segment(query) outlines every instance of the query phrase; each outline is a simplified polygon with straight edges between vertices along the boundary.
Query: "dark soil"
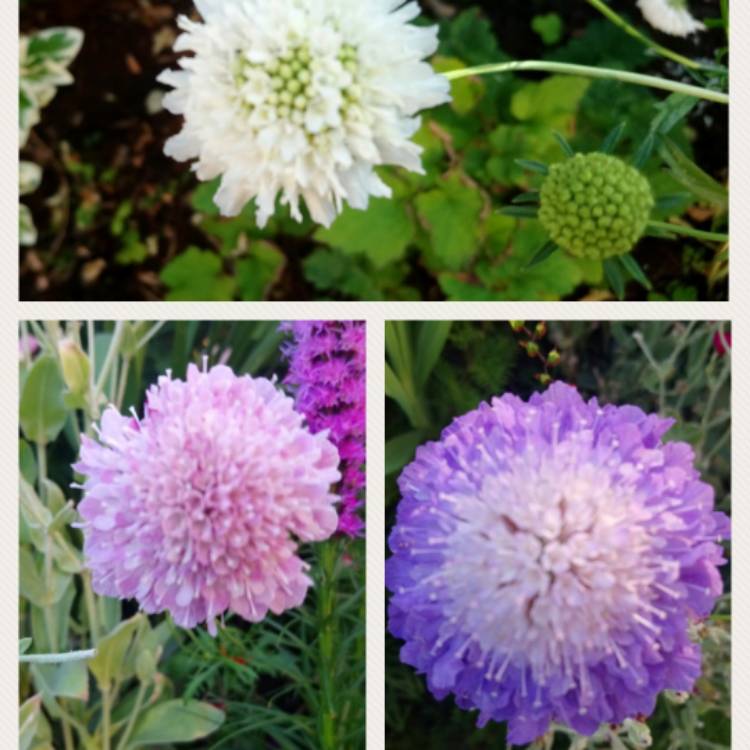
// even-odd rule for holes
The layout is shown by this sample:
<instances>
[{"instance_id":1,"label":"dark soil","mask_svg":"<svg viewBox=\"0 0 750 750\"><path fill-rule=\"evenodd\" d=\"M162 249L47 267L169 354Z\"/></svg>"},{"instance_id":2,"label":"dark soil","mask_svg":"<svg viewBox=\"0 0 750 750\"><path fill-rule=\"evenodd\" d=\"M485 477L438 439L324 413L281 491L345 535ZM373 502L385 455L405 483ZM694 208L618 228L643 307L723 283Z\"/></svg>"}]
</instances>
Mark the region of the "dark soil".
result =
<instances>
[{"instance_id":1,"label":"dark soil","mask_svg":"<svg viewBox=\"0 0 750 750\"><path fill-rule=\"evenodd\" d=\"M191 0L164 2L144 0L36 0L23 6L20 30L27 32L61 24L83 28L87 40L72 69L76 82L49 105L22 155L44 166L43 187L23 200L31 207L40 233L39 248L21 251L20 299L161 300L165 291L157 275L164 265L190 245L208 247L207 239L192 222L193 212L188 198L196 183L188 167L163 156L163 142L181 128L180 119L162 111L152 116L147 109L147 100L160 88L155 79L162 70L174 66L177 57L172 51L177 14L191 12ZM449 4L458 9L480 4L494 24L501 47L513 56L529 58L543 54L540 38L530 29L531 18L541 12L560 12L569 28L582 29L599 14L584 3L567 0L466 0ZM719 179L725 179L728 148L728 120L725 108L716 106L701 110L691 123L696 133L696 154L702 167ZM109 229L114 214L126 199L139 207L134 216L140 237L158 237L158 252L139 265L116 264L114 257L122 245ZM272 299L311 299L315 294L301 273L301 260L312 250L312 244L300 238L284 238L279 242L289 259L284 275L272 292ZM76 229L73 213L83 201L100 205L94 224L82 232ZM650 269L654 277L680 275L672 265L681 263L677 249L672 259L659 241L660 268ZM427 299L441 298L432 278L415 269L413 280ZM702 36L702 53L707 55L722 43L717 31ZM95 176L88 180L71 177L71 163L95 168ZM695 11L718 16L718 2L695 1ZM614 7L633 14L632 2L613 2ZM53 195L61 199L52 211L48 204ZM684 51L695 56L695 47L688 41ZM669 37L669 46L679 50L682 44ZM701 277L684 282L706 285ZM436 6L432 0L422 0L427 9ZM66 149L69 153L65 167L62 161ZM675 76L673 68L663 71Z\"/></svg>"}]
</instances>

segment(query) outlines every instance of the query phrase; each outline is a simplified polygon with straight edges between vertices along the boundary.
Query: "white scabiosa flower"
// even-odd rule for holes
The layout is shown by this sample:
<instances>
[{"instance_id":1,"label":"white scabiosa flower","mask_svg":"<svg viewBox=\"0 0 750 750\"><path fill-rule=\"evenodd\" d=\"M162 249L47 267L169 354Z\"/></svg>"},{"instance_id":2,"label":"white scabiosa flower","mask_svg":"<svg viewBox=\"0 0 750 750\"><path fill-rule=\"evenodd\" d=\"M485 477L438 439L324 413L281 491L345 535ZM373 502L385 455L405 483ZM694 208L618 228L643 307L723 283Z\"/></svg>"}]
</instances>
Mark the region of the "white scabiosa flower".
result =
<instances>
[{"instance_id":1,"label":"white scabiosa flower","mask_svg":"<svg viewBox=\"0 0 750 750\"><path fill-rule=\"evenodd\" d=\"M705 25L692 16L687 6L687 0L638 0L638 6L648 23L658 30L671 35L685 38L691 34L705 29Z\"/></svg>"},{"instance_id":2,"label":"white scabiosa flower","mask_svg":"<svg viewBox=\"0 0 750 750\"><path fill-rule=\"evenodd\" d=\"M418 27L409 23L420 14L417 3L389 0L196 0L203 24L181 16L179 23L184 32L176 43L176 50L195 53L180 60L181 70L164 71L159 80L175 89L164 98L167 110L185 117L184 129L166 143L165 153L180 161L197 159L194 169L201 181L223 176L215 200L224 215L237 215L248 201L257 199L257 221L262 227L274 211L278 194L296 219L301 221L300 198L316 222L329 227L346 202L356 209L366 209L370 196L389 197L390 191L373 170L377 165L396 165L421 172L420 148L410 140L420 125L418 111L449 101L449 82L423 61L437 50L437 29Z\"/></svg>"}]
</instances>

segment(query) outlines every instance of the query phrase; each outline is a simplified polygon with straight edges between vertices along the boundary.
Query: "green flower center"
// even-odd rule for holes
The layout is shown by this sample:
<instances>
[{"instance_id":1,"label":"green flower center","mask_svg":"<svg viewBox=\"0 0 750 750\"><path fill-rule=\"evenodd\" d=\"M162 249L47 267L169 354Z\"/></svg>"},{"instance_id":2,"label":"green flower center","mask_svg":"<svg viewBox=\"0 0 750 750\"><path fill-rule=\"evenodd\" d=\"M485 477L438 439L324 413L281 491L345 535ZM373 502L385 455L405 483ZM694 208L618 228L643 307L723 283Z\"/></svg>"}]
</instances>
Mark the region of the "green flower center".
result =
<instances>
[{"instance_id":1,"label":"green flower center","mask_svg":"<svg viewBox=\"0 0 750 750\"><path fill-rule=\"evenodd\" d=\"M585 258L600 259L628 253L643 235L654 205L653 194L649 182L640 172L617 157L600 153L580 154L564 162L552 165L541 189L539 218L553 241L572 255Z\"/></svg>"}]
</instances>

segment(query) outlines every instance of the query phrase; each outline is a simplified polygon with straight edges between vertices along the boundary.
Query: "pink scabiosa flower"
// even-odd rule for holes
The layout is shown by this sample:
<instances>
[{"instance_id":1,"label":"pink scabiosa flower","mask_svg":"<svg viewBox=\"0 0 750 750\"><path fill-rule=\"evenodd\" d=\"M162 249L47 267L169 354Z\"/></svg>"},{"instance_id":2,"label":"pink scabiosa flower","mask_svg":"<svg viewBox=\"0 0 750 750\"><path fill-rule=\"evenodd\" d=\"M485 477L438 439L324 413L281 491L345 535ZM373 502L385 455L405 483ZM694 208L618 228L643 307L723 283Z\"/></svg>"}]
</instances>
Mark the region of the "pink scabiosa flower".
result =
<instances>
[{"instance_id":1,"label":"pink scabiosa flower","mask_svg":"<svg viewBox=\"0 0 750 750\"><path fill-rule=\"evenodd\" d=\"M426 675L429 688L438 699L454 694L459 708L478 709L480 726L491 720L509 722L508 741L519 745L543 735L553 721L563 723L583 734L591 734L602 724L652 712L658 693L665 689L690 691L701 671L701 648L689 636L690 623L709 615L723 587L718 568L724 561L720 540L729 537L728 517L713 510L714 493L694 469L694 455L688 444L661 440L673 422L631 406L600 406L595 399L585 403L575 388L558 383L526 402L508 393L455 420L438 441L421 447L400 478L401 499L391 540L386 582L392 593L388 628L404 642L400 659Z\"/></svg>"},{"instance_id":2,"label":"pink scabiosa flower","mask_svg":"<svg viewBox=\"0 0 750 750\"><path fill-rule=\"evenodd\" d=\"M366 382L366 335L364 322L351 321L339 322L302 321L282 324L282 328L292 334L292 340L283 348L291 366L285 382L295 390L297 410L303 412L312 430L330 430L330 440L337 446L341 459L342 482L340 489L342 500L338 531L353 537L361 533L364 524L357 511L362 505L361 494L366 483L363 468L365 462Z\"/></svg>"},{"instance_id":3,"label":"pink scabiosa flower","mask_svg":"<svg viewBox=\"0 0 750 750\"><path fill-rule=\"evenodd\" d=\"M165 375L148 391L142 419L122 415L112 406L104 413L98 431L99 441L83 438L80 459L74 469L86 476L83 501L78 505L85 539L84 552L96 592L106 596L135 599L147 613L169 612L177 624L188 629L206 621L210 632L216 634L216 619L229 610L253 622L302 604L311 583L305 562L297 555L298 541L322 541L336 531L336 497L329 488L340 479L337 450L324 433L312 434L291 401L269 380L236 375L226 366L217 366L205 372L191 364L184 382Z\"/></svg>"}]
</instances>

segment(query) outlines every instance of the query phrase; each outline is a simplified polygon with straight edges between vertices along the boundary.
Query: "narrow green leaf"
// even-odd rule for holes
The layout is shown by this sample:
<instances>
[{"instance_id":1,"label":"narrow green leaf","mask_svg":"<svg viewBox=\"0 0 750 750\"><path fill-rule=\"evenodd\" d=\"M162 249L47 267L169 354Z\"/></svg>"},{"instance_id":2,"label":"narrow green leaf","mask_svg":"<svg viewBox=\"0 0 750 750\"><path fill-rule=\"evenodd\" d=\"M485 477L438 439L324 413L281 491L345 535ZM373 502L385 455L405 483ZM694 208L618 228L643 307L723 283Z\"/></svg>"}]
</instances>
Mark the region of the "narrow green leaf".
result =
<instances>
[{"instance_id":1,"label":"narrow green leaf","mask_svg":"<svg viewBox=\"0 0 750 750\"><path fill-rule=\"evenodd\" d=\"M565 137L561 133L554 131L553 135L562 150L566 156L570 158L574 156L575 152Z\"/></svg>"},{"instance_id":2,"label":"narrow green leaf","mask_svg":"<svg viewBox=\"0 0 750 750\"><path fill-rule=\"evenodd\" d=\"M656 135L651 131L642 142L633 158L632 164L637 169L642 169L646 164L650 158L656 145Z\"/></svg>"},{"instance_id":3,"label":"narrow green leaf","mask_svg":"<svg viewBox=\"0 0 750 750\"><path fill-rule=\"evenodd\" d=\"M505 206L500 209L500 214L516 218L536 218L538 214L538 208L529 206L518 206L508 205L510 206Z\"/></svg>"},{"instance_id":4,"label":"narrow green leaf","mask_svg":"<svg viewBox=\"0 0 750 750\"><path fill-rule=\"evenodd\" d=\"M420 324L417 339L415 354L415 368L414 379L417 387L421 387L427 382L445 347L452 328L452 321L428 321Z\"/></svg>"},{"instance_id":5,"label":"narrow green leaf","mask_svg":"<svg viewBox=\"0 0 750 750\"><path fill-rule=\"evenodd\" d=\"M25 654L28 650L32 643L32 638L23 638L19 640L19 655Z\"/></svg>"},{"instance_id":6,"label":"narrow green leaf","mask_svg":"<svg viewBox=\"0 0 750 750\"><path fill-rule=\"evenodd\" d=\"M545 175L549 175L549 169L547 165L538 161L522 159L516 159L515 163L523 169L536 172Z\"/></svg>"},{"instance_id":7,"label":"narrow green leaf","mask_svg":"<svg viewBox=\"0 0 750 750\"><path fill-rule=\"evenodd\" d=\"M529 204L539 204L540 200L540 195L539 191L529 191L518 195L512 199L511 203L516 205Z\"/></svg>"},{"instance_id":8,"label":"narrow green leaf","mask_svg":"<svg viewBox=\"0 0 750 750\"><path fill-rule=\"evenodd\" d=\"M665 136L682 120L686 117L699 102L697 98L681 93L673 93L659 105L659 112L652 122L651 127L652 132Z\"/></svg>"},{"instance_id":9,"label":"narrow green leaf","mask_svg":"<svg viewBox=\"0 0 750 750\"><path fill-rule=\"evenodd\" d=\"M543 262L553 255L557 251L559 250L559 246L554 242L550 240L541 247L525 267L524 270L527 270Z\"/></svg>"},{"instance_id":10,"label":"narrow green leaf","mask_svg":"<svg viewBox=\"0 0 750 750\"><path fill-rule=\"evenodd\" d=\"M727 189L703 170L687 155L683 152L675 142L668 138L663 138L658 151L669 167L674 178L697 197L724 210L728 207L729 198Z\"/></svg>"},{"instance_id":11,"label":"narrow green leaf","mask_svg":"<svg viewBox=\"0 0 750 750\"><path fill-rule=\"evenodd\" d=\"M621 266L615 258L608 258L603 263L605 275L612 289L615 293L619 300L624 300L625 296L625 280Z\"/></svg>"},{"instance_id":12,"label":"narrow green leaf","mask_svg":"<svg viewBox=\"0 0 750 750\"><path fill-rule=\"evenodd\" d=\"M170 700L155 706L144 713L135 725L128 747L133 748L175 743L191 742L206 737L218 729L225 720L224 712L207 703L195 701Z\"/></svg>"},{"instance_id":13,"label":"narrow green leaf","mask_svg":"<svg viewBox=\"0 0 750 750\"><path fill-rule=\"evenodd\" d=\"M610 154L614 152L625 130L626 126L626 122L621 122L612 129L603 142L599 150L603 153Z\"/></svg>"},{"instance_id":14,"label":"narrow green leaf","mask_svg":"<svg viewBox=\"0 0 750 750\"><path fill-rule=\"evenodd\" d=\"M632 254L618 256L618 257L621 264L627 273L647 290L651 291L653 286L641 266Z\"/></svg>"}]
</instances>

